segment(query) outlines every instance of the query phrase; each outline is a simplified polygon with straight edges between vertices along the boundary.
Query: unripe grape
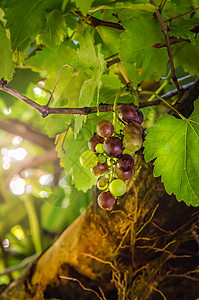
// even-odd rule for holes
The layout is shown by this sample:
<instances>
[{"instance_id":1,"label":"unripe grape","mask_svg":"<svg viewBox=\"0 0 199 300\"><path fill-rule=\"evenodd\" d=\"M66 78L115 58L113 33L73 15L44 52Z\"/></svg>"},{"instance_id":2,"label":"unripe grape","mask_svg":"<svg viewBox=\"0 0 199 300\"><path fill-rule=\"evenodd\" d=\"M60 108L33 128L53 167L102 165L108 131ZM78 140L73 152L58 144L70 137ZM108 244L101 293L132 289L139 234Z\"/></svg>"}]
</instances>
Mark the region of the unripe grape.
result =
<instances>
[{"instance_id":1,"label":"unripe grape","mask_svg":"<svg viewBox=\"0 0 199 300\"><path fill-rule=\"evenodd\" d=\"M104 163L106 162L106 156L102 154L103 155L99 155L98 158L98 162L103 164Z\"/></svg>"},{"instance_id":2,"label":"unripe grape","mask_svg":"<svg viewBox=\"0 0 199 300\"><path fill-rule=\"evenodd\" d=\"M80 157L80 164L85 168L90 169L88 168L93 168L98 162L97 155L96 157L95 153L89 150L88 150L84 152L83 152Z\"/></svg>"},{"instance_id":3,"label":"unripe grape","mask_svg":"<svg viewBox=\"0 0 199 300\"><path fill-rule=\"evenodd\" d=\"M115 169L116 174L118 178L124 181L125 181L131 178L133 174L133 169L130 170L125 172L121 170L116 166Z\"/></svg>"},{"instance_id":4,"label":"unripe grape","mask_svg":"<svg viewBox=\"0 0 199 300\"><path fill-rule=\"evenodd\" d=\"M95 149L97 153L103 153L104 152L103 145L104 144L100 143L96 145Z\"/></svg>"},{"instance_id":5,"label":"unripe grape","mask_svg":"<svg viewBox=\"0 0 199 300\"><path fill-rule=\"evenodd\" d=\"M106 120L102 120L97 126L97 132L100 136L105 138L109 137L113 134L114 130L114 126L110 121Z\"/></svg>"},{"instance_id":6,"label":"unripe grape","mask_svg":"<svg viewBox=\"0 0 199 300\"><path fill-rule=\"evenodd\" d=\"M105 190L108 186L108 182L104 179L99 179L99 182L98 180L97 185L98 189L103 190Z\"/></svg>"},{"instance_id":7,"label":"unripe grape","mask_svg":"<svg viewBox=\"0 0 199 300\"><path fill-rule=\"evenodd\" d=\"M124 136L125 135L128 133L135 133L139 135L142 135L142 127L140 126L141 125L135 122L133 122L133 123L125 125L123 129Z\"/></svg>"},{"instance_id":8,"label":"unripe grape","mask_svg":"<svg viewBox=\"0 0 199 300\"><path fill-rule=\"evenodd\" d=\"M100 193L97 199L98 205L102 208L107 210L111 210L113 207L115 203L115 198L109 191L105 192L105 191L101 193Z\"/></svg>"},{"instance_id":9,"label":"unripe grape","mask_svg":"<svg viewBox=\"0 0 199 300\"><path fill-rule=\"evenodd\" d=\"M108 169L108 166L106 162L104 163L103 164L98 162L96 166L92 168L92 172L93 172L95 176L99 176L104 174Z\"/></svg>"},{"instance_id":10,"label":"unripe grape","mask_svg":"<svg viewBox=\"0 0 199 300\"><path fill-rule=\"evenodd\" d=\"M120 138L111 136L105 140L103 144L104 152L110 157L115 157L115 158L122 154L123 149L122 142Z\"/></svg>"},{"instance_id":11,"label":"unripe grape","mask_svg":"<svg viewBox=\"0 0 199 300\"><path fill-rule=\"evenodd\" d=\"M131 156L128 154L123 154L118 158L117 165L122 171L128 171L132 169L134 164L134 160L133 160L132 156Z\"/></svg>"},{"instance_id":12,"label":"unripe grape","mask_svg":"<svg viewBox=\"0 0 199 300\"><path fill-rule=\"evenodd\" d=\"M109 186L111 194L116 197L118 196L122 196L126 191L126 185L123 180L119 179L114 179L110 184L110 186Z\"/></svg>"},{"instance_id":13,"label":"unripe grape","mask_svg":"<svg viewBox=\"0 0 199 300\"><path fill-rule=\"evenodd\" d=\"M142 147L143 142L142 137L136 134L132 133L128 133L124 136L123 143L124 147L128 150L136 152L137 151Z\"/></svg>"},{"instance_id":14,"label":"unripe grape","mask_svg":"<svg viewBox=\"0 0 199 300\"><path fill-rule=\"evenodd\" d=\"M95 134L95 135L92 136L88 142L88 146L91 151L96 152L96 145L101 144L103 144L104 140L104 138L100 137L101 136Z\"/></svg>"}]
</instances>

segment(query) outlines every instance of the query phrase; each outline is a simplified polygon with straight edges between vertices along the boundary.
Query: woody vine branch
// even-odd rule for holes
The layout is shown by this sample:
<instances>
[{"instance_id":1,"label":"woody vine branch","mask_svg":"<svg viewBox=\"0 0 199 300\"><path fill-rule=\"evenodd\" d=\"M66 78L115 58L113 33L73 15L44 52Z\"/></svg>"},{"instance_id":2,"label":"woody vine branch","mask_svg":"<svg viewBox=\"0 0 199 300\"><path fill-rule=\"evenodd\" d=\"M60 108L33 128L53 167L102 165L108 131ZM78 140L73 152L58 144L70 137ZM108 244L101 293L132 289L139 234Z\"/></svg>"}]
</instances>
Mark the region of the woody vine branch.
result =
<instances>
[{"instance_id":1,"label":"woody vine branch","mask_svg":"<svg viewBox=\"0 0 199 300\"><path fill-rule=\"evenodd\" d=\"M86 115L90 114L97 113L98 109L97 107L93 107L71 108L61 108L63 107L55 108L49 107L45 105L46 106L43 106L32 100L27 97L19 92L8 85L6 81L2 78L0 81L0 90L4 91L7 93L12 95L17 98L21 100L41 113L42 117L44 118L51 114L73 114ZM151 101L142 102L139 104L139 108L141 108L159 105L161 103L160 99L156 97L156 98ZM113 111L113 104L103 104L99 106L99 112L106 112ZM196 85L198 90L198 86L199 82L197 80L196 82L192 82L188 84L181 87L181 90L184 92L191 88L194 88L194 85ZM178 90L176 89L172 91L161 96L164 100L166 100L178 94ZM124 103L119 103L118 102L117 107L118 108L122 105L124 105Z\"/></svg>"}]
</instances>

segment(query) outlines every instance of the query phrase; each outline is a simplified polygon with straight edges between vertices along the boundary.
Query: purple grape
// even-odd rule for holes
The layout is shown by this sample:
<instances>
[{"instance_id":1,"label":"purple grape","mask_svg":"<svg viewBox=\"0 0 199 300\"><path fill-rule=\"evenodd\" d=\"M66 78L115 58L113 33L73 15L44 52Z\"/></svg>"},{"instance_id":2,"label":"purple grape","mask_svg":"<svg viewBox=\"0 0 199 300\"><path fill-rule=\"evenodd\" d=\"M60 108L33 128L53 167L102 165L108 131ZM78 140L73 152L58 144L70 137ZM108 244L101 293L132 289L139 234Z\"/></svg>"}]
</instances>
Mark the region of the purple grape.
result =
<instances>
[{"instance_id":1,"label":"purple grape","mask_svg":"<svg viewBox=\"0 0 199 300\"><path fill-rule=\"evenodd\" d=\"M119 110L119 116L122 121L128 124L131 123L136 122L140 124L141 124L143 120L143 116L142 112L138 109L130 105L123 105Z\"/></svg>"},{"instance_id":2,"label":"purple grape","mask_svg":"<svg viewBox=\"0 0 199 300\"><path fill-rule=\"evenodd\" d=\"M115 198L109 191L107 192L103 191L105 192L100 193L97 199L98 205L102 208L107 210L111 210L113 207L115 203Z\"/></svg>"},{"instance_id":3,"label":"purple grape","mask_svg":"<svg viewBox=\"0 0 199 300\"><path fill-rule=\"evenodd\" d=\"M114 126L111 122L107 120L104 120L100 122L97 126L97 132L99 135L100 136L106 138L112 136L112 135L114 132Z\"/></svg>"},{"instance_id":4,"label":"purple grape","mask_svg":"<svg viewBox=\"0 0 199 300\"><path fill-rule=\"evenodd\" d=\"M116 173L118 178L123 180L124 181L125 181L131 178L133 174L133 169L130 170L125 172L121 170L121 169L117 167L117 166L116 164L115 171Z\"/></svg>"},{"instance_id":5,"label":"purple grape","mask_svg":"<svg viewBox=\"0 0 199 300\"><path fill-rule=\"evenodd\" d=\"M92 168L92 172L93 172L95 176L99 176L104 174L108 169L108 166L106 162L104 163L102 163L98 162L96 166Z\"/></svg>"},{"instance_id":6,"label":"purple grape","mask_svg":"<svg viewBox=\"0 0 199 300\"><path fill-rule=\"evenodd\" d=\"M103 144L104 152L110 157L116 158L117 157L122 154L123 150L122 140L120 138L111 136L105 140Z\"/></svg>"},{"instance_id":7,"label":"purple grape","mask_svg":"<svg viewBox=\"0 0 199 300\"><path fill-rule=\"evenodd\" d=\"M133 168L134 162L133 157L128 154L123 154L118 158L117 163L117 167L118 165L119 169L125 172L131 170Z\"/></svg>"}]
</instances>

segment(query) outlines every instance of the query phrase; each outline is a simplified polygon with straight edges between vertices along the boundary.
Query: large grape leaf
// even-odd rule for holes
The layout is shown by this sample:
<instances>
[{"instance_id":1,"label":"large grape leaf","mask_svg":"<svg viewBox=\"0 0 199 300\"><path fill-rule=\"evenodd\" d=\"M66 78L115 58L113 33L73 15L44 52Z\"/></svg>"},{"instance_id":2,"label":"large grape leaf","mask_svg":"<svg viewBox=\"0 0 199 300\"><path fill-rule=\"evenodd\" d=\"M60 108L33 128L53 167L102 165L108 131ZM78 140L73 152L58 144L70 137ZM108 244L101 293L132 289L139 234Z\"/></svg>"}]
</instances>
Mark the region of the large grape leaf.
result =
<instances>
[{"instance_id":1,"label":"large grape leaf","mask_svg":"<svg viewBox=\"0 0 199 300\"><path fill-rule=\"evenodd\" d=\"M3 79L9 80L12 78L14 71L14 66L12 61L11 44L10 40L6 32L5 28L0 24L0 51L1 55L0 70L0 80L3 76L5 78Z\"/></svg>"},{"instance_id":2,"label":"large grape leaf","mask_svg":"<svg viewBox=\"0 0 199 300\"><path fill-rule=\"evenodd\" d=\"M192 75L199 75L199 64L197 63L199 60L199 45L194 45L187 43L181 43L181 45L174 45L175 47L175 51L176 53L174 57L174 63L176 67L181 66L183 67L184 71L189 73Z\"/></svg>"},{"instance_id":3,"label":"large grape leaf","mask_svg":"<svg viewBox=\"0 0 199 300\"><path fill-rule=\"evenodd\" d=\"M199 98L195 104L195 108L191 116L187 119L177 119L164 113L158 120L155 125L146 131L147 135L144 145L145 149L144 152L146 163L154 159L155 159L154 166L154 177L162 176L162 180L165 186L165 188L168 194L174 193L178 201L182 200L188 205L199 206L199 162L198 158L199 154Z\"/></svg>"},{"instance_id":4,"label":"large grape leaf","mask_svg":"<svg viewBox=\"0 0 199 300\"><path fill-rule=\"evenodd\" d=\"M163 48L157 49L153 47L157 42L164 42L164 37L161 30L161 27L157 20L153 19L146 13L143 17L135 17L129 20L125 21L121 23L126 29L121 35L121 45L120 50L121 60L133 66L136 66L137 69L144 68L138 80L144 80L159 79L164 73L165 75L168 59L167 50Z\"/></svg>"}]
</instances>

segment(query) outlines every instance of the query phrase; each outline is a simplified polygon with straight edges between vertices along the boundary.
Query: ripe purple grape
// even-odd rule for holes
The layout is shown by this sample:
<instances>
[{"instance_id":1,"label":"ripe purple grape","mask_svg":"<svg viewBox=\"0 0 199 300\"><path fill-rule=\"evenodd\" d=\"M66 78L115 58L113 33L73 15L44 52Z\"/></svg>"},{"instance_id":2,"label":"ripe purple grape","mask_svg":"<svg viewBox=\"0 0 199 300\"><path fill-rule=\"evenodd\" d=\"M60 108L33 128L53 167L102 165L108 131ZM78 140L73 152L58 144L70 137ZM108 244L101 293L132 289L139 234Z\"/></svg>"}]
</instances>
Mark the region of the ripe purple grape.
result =
<instances>
[{"instance_id":1,"label":"ripe purple grape","mask_svg":"<svg viewBox=\"0 0 199 300\"><path fill-rule=\"evenodd\" d=\"M133 168L134 162L133 157L128 154L123 154L118 158L117 163L117 165L120 169L121 170L125 172L131 170Z\"/></svg>"},{"instance_id":2,"label":"ripe purple grape","mask_svg":"<svg viewBox=\"0 0 199 300\"><path fill-rule=\"evenodd\" d=\"M97 126L97 132L99 135L100 136L106 138L110 137L110 135L111 137L114 131L114 126L110 121L106 120L102 120Z\"/></svg>"},{"instance_id":3,"label":"ripe purple grape","mask_svg":"<svg viewBox=\"0 0 199 300\"><path fill-rule=\"evenodd\" d=\"M115 171L118 178L123 180L124 181L125 181L131 178L133 174L133 169L130 170L125 172L121 170L121 169L117 167L117 166L116 164Z\"/></svg>"},{"instance_id":4,"label":"ripe purple grape","mask_svg":"<svg viewBox=\"0 0 199 300\"><path fill-rule=\"evenodd\" d=\"M119 110L119 116L122 121L128 124L133 122L137 122L137 123L141 124L143 120L143 116L141 111L138 109L130 105L123 105Z\"/></svg>"},{"instance_id":5,"label":"ripe purple grape","mask_svg":"<svg viewBox=\"0 0 199 300\"><path fill-rule=\"evenodd\" d=\"M135 120L135 122L139 123L137 124L142 124L143 120L143 114L141 110L137 109L137 116Z\"/></svg>"},{"instance_id":6,"label":"ripe purple grape","mask_svg":"<svg viewBox=\"0 0 199 300\"><path fill-rule=\"evenodd\" d=\"M110 157L116 158L117 157L122 154L123 150L122 140L120 138L111 136L105 140L103 144L104 152Z\"/></svg>"},{"instance_id":7,"label":"ripe purple grape","mask_svg":"<svg viewBox=\"0 0 199 300\"><path fill-rule=\"evenodd\" d=\"M97 199L98 205L102 208L107 210L111 210L113 207L115 203L115 198L109 191L105 192L105 191L101 193L100 193Z\"/></svg>"},{"instance_id":8,"label":"ripe purple grape","mask_svg":"<svg viewBox=\"0 0 199 300\"><path fill-rule=\"evenodd\" d=\"M92 136L88 142L88 146L91 151L96 152L96 148L95 150L96 145L100 143L103 144L104 140L105 139L100 136L95 134L95 135Z\"/></svg>"},{"instance_id":9,"label":"ripe purple grape","mask_svg":"<svg viewBox=\"0 0 199 300\"><path fill-rule=\"evenodd\" d=\"M108 166L106 162L104 163L102 163L98 162L96 166L92 168L92 172L93 172L95 176L99 176L104 174L108 169Z\"/></svg>"}]
</instances>

